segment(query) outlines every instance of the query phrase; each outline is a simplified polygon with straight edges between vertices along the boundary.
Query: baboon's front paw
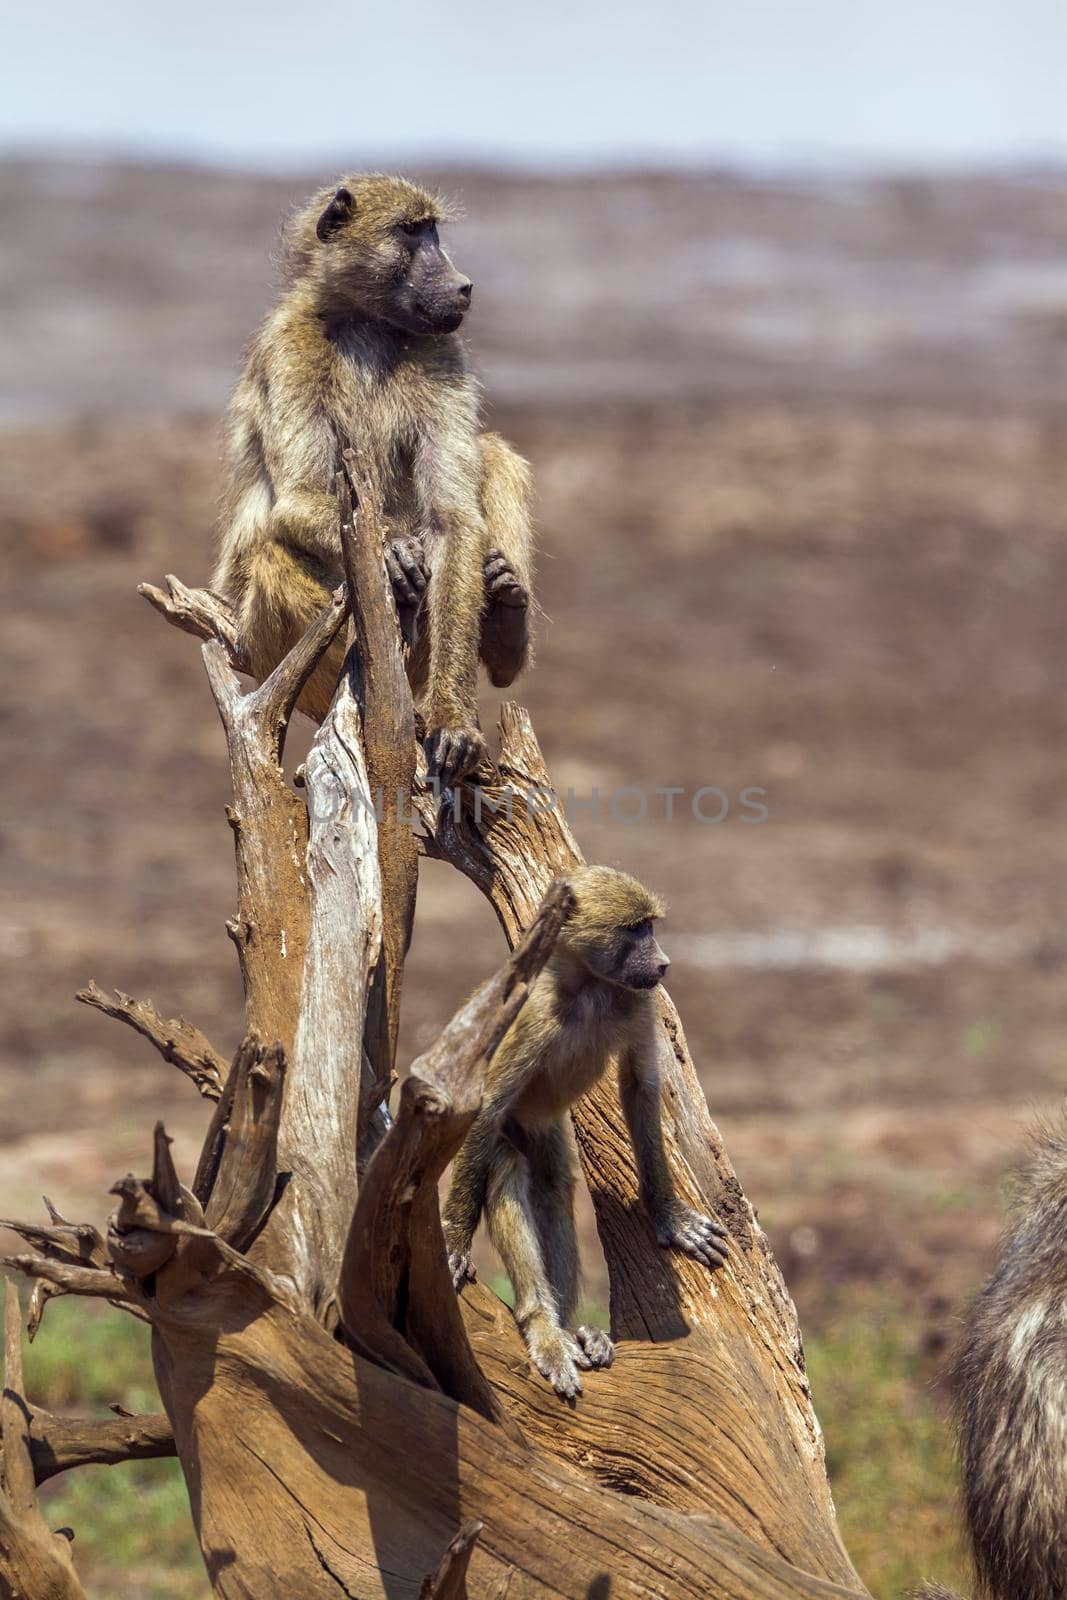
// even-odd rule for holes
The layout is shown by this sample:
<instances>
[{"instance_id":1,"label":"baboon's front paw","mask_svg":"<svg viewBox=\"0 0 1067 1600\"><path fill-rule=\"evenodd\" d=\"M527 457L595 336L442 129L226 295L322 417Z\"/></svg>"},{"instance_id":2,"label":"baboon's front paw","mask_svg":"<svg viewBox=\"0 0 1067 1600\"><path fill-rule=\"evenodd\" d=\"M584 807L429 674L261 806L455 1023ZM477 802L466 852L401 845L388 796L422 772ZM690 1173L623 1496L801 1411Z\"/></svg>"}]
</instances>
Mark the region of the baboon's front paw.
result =
<instances>
[{"instance_id":1,"label":"baboon's front paw","mask_svg":"<svg viewBox=\"0 0 1067 1600\"><path fill-rule=\"evenodd\" d=\"M473 725L431 726L426 741L428 780L438 779L442 786L451 787L459 783L474 770L486 756L488 748L482 733Z\"/></svg>"},{"instance_id":2,"label":"baboon's front paw","mask_svg":"<svg viewBox=\"0 0 1067 1600\"><path fill-rule=\"evenodd\" d=\"M564 1330L559 1329L539 1334L531 1334L528 1339L528 1348L531 1361L538 1371L563 1399L574 1400L583 1391L578 1368L589 1368L592 1364L576 1338Z\"/></svg>"},{"instance_id":3,"label":"baboon's front paw","mask_svg":"<svg viewBox=\"0 0 1067 1600\"><path fill-rule=\"evenodd\" d=\"M449 1270L452 1277L453 1285L457 1292L468 1282L473 1282L477 1280L477 1273L469 1253L465 1251L449 1252L448 1259Z\"/></svg>"},{"instance_id":4,"label":"baboon's front paw","mask_svg":"<svg viewBox=\"0 0 1067 1600\"><path fill-rule=\"evenodd\" d=\"M519 609L528 608L530 598L529 592L504 554L499 549L492 549L485 556L483 567L486 599L489 604Z\"/></svg>"},{"instance_id":5,"label":"baboon's front paw","mask_svg":"<svg viewBox=\"0 0 1067 1600\"><path fill-rule=\"evenodd\" d=\"M429 581L429 572L426 564L423 544L417 537L407 537L390 541L385 550L385 559L388 573L398 607L416 608L420 603Z\"/></svg>"},{"instance_id":6,"label":"baboon's front paw","mask_svg":"<svg viewBox=\"0 0 1067 1600\"><path fill-rule=\"evenodd\" d=\"M610 1367L614 1359L615 1349L613 1341L605 1331L588 1325L581 1325L576 1330L575 1335L592 1369Z\"/></svg>"},{"instance_id":7,"label":"baboon's front paw","mask_svg":"<svg viewBox=\"0 0 1067 1600\"><path fill-rule=\"evenodd\" d=\"M657 1241L662 1247L674 1247L712 1270L723 1266L727 1258L728 1236L726 1230L703 1214L684 1206L678 1206L672 1215L657 1227Z\"/></svg>"}]
</instances>

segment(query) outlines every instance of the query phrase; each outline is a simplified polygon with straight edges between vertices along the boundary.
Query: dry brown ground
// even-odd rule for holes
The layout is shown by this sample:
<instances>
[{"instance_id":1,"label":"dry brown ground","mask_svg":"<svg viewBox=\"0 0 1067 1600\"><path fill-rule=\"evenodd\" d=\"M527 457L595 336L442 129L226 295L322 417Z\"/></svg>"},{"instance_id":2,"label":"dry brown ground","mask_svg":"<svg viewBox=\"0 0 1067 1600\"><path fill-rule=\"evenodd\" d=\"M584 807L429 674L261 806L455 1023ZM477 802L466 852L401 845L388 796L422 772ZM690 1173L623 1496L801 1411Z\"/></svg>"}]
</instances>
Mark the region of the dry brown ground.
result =
<instances>
[{"instance_id":1,"label":"dry brown ground","mask_svg":"<svg viewBox=\"0 0 1067 1600\"><path fill-rule=\"evenodd\" d=\"M557 783L583 799L629 785L651 796L643 823L576 820L586 852L646 875L669 895L674 990L712 1106L810 1323L834 1285L884 1279L940 1319L986 1262L1002 1214L998 1187L1032 1107L1054 1108L1067 1086L1064 744L1067 415L1062 399L1067 317L1055 184L778 187L676 179L530 185L482 176L465 183L486 312L472 330L496 399L495 419L533 460L540 499L542 624L537 669L523 687ZM133 1038L70 1000L90 976L183 1012L228 1050L240 1025L237 969L222 927L233 899L223 746L194 643L165 628L133 593L141 577L206 578L219 473L213 408L266 291L261 260L282 187L190 174L80 174L13 166L3 173L11 373L0 452L3 855L0 1212L31 1210L42 1187L70 1210L101 1216L111 1179L144 1160L149 1123L160 1113L190 1160L203 1115L190 1090ZM403 1055L410 1058L500 955L493 918L467 885L427 867L406 986ZM718 826L665 817L661 787L725 789L732 813ZM743 822L738 799L746 785L766 789L767 821ZM605 1289L589 1242L591 1295Z\"/></svg>"}]
</instances>

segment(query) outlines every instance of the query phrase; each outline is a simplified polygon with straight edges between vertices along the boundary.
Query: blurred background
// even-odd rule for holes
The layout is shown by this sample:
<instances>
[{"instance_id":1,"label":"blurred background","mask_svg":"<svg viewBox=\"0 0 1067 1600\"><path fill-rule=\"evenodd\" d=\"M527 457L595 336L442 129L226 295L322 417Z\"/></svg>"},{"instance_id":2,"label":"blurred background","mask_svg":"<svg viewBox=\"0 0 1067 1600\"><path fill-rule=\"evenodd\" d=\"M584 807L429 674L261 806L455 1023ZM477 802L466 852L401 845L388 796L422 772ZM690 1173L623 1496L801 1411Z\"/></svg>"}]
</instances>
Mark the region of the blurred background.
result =
<instances>
[{"instance_id":1,"label":"blurred background","mask_svg":"<svg viewBox=\"0 0 1067 1600\"><path fill-rule=\"evenodd\" d=\"M90 977L186 1015L228 1052L241 1032L240 982L224 923L234 904L225 750L195 644L158 620L134 593L140 579L207 580L221 477L218 424L246 339L278 290L271 256L286 209L340 170L396 167L448 189L466 208L449 246L478 284L468 332L492 419L532 460L537 485L542 618L537 667L521 687L558 786L589 802L575 825L586 854L642 874L668 895L672 985L712 1109L798 1300L845 1540L877 1595L896 1596L923 1574L964 1584L942 1371L960 1307L988 1268L1028 1121L1059 1108L1067 1083L1063 623L1067 584L1067 16L1058 0L716 5L498 6L471 0L458 15L416 0L399 15L321 1L171 8L58 2L8 15L0 128L0 466L3 849L0 1212L36 1216L42 1188L69 1215L104 1220L112 1180L145 1165L154 1117L175 1134L179 1168L195 1161L207 1108L144 1044L71 1000ZM78 1472L52 1492L91 1592L129 1599L207 1596L180 1477L169 1464ZM448 867L426 866L405 993L402 1060L410 1060L502 953L492 913ZM37 1399L59 1406L154 1405L149 1361L137 1326L58 1303L30 1357ZM607 1289L586 1204L583 1225L589 1303L603 1307ZM645 791L649 814L624 824L605 798L622 784ZM728 798L720 823L697 821L688 797L705 786ZM763 822L740 803L746 787L762 788Z\"/></svg>"}]
</instances>

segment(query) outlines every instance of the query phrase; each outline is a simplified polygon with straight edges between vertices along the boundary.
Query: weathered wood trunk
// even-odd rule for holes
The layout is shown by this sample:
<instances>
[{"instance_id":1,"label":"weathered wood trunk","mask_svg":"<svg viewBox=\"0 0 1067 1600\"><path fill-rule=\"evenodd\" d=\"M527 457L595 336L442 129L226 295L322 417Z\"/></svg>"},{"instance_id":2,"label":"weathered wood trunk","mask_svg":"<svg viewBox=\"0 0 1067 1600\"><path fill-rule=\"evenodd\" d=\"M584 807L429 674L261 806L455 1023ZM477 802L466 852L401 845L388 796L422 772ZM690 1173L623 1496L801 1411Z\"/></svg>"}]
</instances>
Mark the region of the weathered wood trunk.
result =
<instances>
[{"instance_id":1,"label":"weathered wood trunk","mask_svg":"<svg viewBox=\"0 0 1067 1600\"><path fill-rule=\"evenodd\" d=\"M353 462L342 499L346 569L360 596L345 673L305 768L306 802L287 785L280 764L285 728L303 684L345 621L342 594L261 688L242 696L235 673L247 666L224 605L177 582L143 592L174 623L199 636L229 746L239 906L231 928L246 985L247 1035L228 1070L197 1030L162 1020L150 1005L86 990L82 998L137 1027L216 1104L196 1175L175 1173L163 1129L155 1131L151 1178L122 1181L107 1237L53 1215L48 1225L15 1224L33 1251L10 1262L33 1280L32 1328L52 1293L97 1294L149 1321L164 1416L77 1425L5 1403L0 1531L0 1592L35 1599L81 1594L67 1555L39 1522L32 1483L81 1462L177 1452L213 1592L227 1600L449 1597L598 1600L764 1600L865 1593L838 1536L792 1302L710 1118L673 1004L662 996L666 1139L675 1182L686 1200L718 1216L732 1236L729 1265L717 1275L657 1247L642 1208L615 1084L606 1078L574 1111L577 1140L610 1275L616 1361L569 1407L531 1370L509 1311L480 1283L452 1292L437 1205L437 1184L476 1113L485 1066L548 955L570 907L565 875L582 858L560 814L544 803L550 782L525 711L504 708L499 768L481 775L486 806L454 806L413 785L425 836L418 846L407 822L416 748L374 496ZM391 1124L385 1110L418 847L462 869L492 901L513 952L410 1071ZM9 1388L20 1393L17 1328L7 1342ZM383 821L373 818L376 787L391 788Z\"/></svg>"}]
</instances>

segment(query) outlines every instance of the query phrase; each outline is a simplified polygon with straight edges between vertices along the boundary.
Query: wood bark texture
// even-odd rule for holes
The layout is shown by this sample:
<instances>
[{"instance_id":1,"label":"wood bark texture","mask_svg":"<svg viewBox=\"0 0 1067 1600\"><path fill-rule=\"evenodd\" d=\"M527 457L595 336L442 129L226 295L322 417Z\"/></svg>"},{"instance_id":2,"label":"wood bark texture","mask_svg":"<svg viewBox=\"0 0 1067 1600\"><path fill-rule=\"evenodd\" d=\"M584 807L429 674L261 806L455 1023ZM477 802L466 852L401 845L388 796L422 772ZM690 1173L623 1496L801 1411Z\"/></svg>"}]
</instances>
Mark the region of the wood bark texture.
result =
<instances>
[{"instance_id":1,"label":"wood bark texture","mask_svg":"<svg viewBox=\"0 0 1067 1600\"><path fill-rule=\"evenodd\" d=\"M149 1322L164 1415L74 1422L34 1409L22 1394L18 1311L9 1292L0 1494L0 1593L33 1600L81 1595L66 1543L40 1521L34 1484L82 1463L178 1454L212 1591L224 1600L549 1600L769 1600L866 1595L838 1535L793 1304L709 1114L673 1003L661 997L665 1142L682 1197L719 1218L730 1232L729 1265L717 1275L658 1247L642 1209L615 1081L610 1075L575 1108L574 1128L610 1275L615 1366L589 1376L578 1403L565 1405L530 1367L509 1310L480 1282L452 1291L438 1213L438 1182L476 1114L488 1061L550 953L572 905L566 875L582 859L559 808L527 713L504 707L497 774L480 792L438 797L417 785L415 732L396 614L382 559L383 525L374 485L351 456L338 493L348 583L264 684L243 693L237 676L247 665L226 603L175 580L142 591L167 620L198 637L224 730L232 777L238 908L231 926L246 994L245 1038L228 1065L191 1023L161 1019L152 1004L88 989L79 998L136 1028L214 1104L196 1173L178 1174L162 1126L152 1135L148 1177L120 1179L107 1232L62 1218L14 1225L29 1249L6 1263L31 1281L31 1333L53 1294L94 1294ZM512 952L408 1072L391 1122L380 1103L390 1081L418 849L463 870L493 903ZM351 645L334 703L315 739L299 794L282 770L284 734L302 687L351 612ZM377 820L375 787L391 791Z\"/></svg>"}]
</instances>

